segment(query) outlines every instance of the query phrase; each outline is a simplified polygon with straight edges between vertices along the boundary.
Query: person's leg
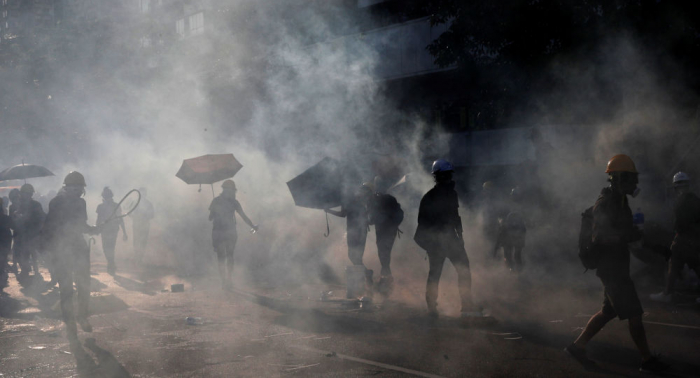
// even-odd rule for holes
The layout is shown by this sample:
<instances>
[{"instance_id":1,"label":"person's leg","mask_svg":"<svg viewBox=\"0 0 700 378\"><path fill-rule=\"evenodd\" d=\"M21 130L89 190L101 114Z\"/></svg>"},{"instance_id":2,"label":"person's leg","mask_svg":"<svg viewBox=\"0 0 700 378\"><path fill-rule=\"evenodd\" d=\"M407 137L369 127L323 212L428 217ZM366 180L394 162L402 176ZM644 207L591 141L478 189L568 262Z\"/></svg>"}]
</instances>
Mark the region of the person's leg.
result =
<instances>
[{"instance_id":1,"label":"person's leg","mask_svg":"<svg viewBox=\"0 0 700 378\"><path fill-rule=\"evenodd\" d=\"M227 271L226 284L230 287L232 284L232 278L234 267L234 255L235 249L237 242L237 234L234 233L229 239L226 246L226 261Z\"/></svg>"},{"instance_id":2,"label":"person's leg","mask_svg":"<svg viewBox=\"0 0 700 378\"><path fill-rule=\"evenodd\" d=\"M510 244L506 244L503 248L504 252L504 256L505 264L508 269L512 269L514 268L513 259L513 248Z\"/></svg>"},{"instance_id":3,"label":"person's leg","mask_svg":"<svg viewBox=\"0 0 700 378\"><path fill-rule=\"evenodd\" d=\"M61 315L66 327L67 336L70 341L77 340L77 326L74 312L73 295L74 291L73 286L73 273L70 268L73 262L68 253L63 253L54 257L53 261L55 276L59 286Z\"/></svg>"},{"instance_id":4,"label":"person's leg","mask_svg":"<svg viewBox=\"0 0 700 378\"><path fill-rule=\"evenodd\" d=\"M390 266L391 260L391 254L397 231L395 227L382 227L376 226L376 234L378 255L381 265L381 277L391 277L392 275Z\"/></svg>"},{"instance_id":5,"label":"person's leg","mask_svg":"<svg viewBox=\"0 0 700 378\"><path fill-rule=\"evenodd\" d=\"M87 249L75 251L74 262L74 279L77 291L78 309L77 319L84 331L91 332L91 328L87 322L89 314L90 284L90 256Z\"/></svg>"},{"instance_id":6,"label":"person's leg","mask_svg":"<svg viewBox=\"0 0 700 378\"><path fill-rule=\"evenodd\" d=\"M114 274L116 270L115 259L115 250L117 235L115 234L104 234L104 232L101 236L103 251L105 255L107 262L107 269L110 274Z\"/></svg>"},{"instance_id":7,"label":"person's leg","mask_svg":"<svg viewBox=\"0 0 700 378\"><path fill-rule=\"evenodd\" d=\"M669 262L668 273L666 281L666 285L664 291L664 295L669 295L673 294L674 289L676 280L680 277L683 269L684 264L680 248L674 244L671 258Z\"/></svg>"},{"instance_id":8,"label":"person's leg","mask_svg":"<svg viewBox=\"0 0 700 378\"><path fill-rule=\"evenodd\" d=\"M471 288L471 279L470 266L467 254L464 248L462 240L455 240L450 252L449 258L456 270L458 278L458 284L461 301L461 312L471 312L475 310L472 299Z\"/></svg>"},{"instance_id":9,"label":"person's leg","mask_svg":"<svg viewBox=\"0 0 700 378\"><path fill-rule=\"evenodd\" d=\"M514 248L514 262L515 268L517 271L521 271L523 267L522 257L522 253L523 247L521 246L517 246L515 247Z\"/></svg>"},{"instance_id":10,"label":"person's leg","mask_svg":"<svg viewBox=\"0 0 700 378\"><path fill-rule=\"evenodd\" d=\"M225 288L226 282L226 244L224 239L223 241L223 237L217 234L213 234L212 238L213 242L213 248L217 256L217 260L218 262L217 267L220 278L222 283L222 287Z\"/></svg>"},{"instance_id":11,"label":"person's leg","mask_svg":"<svg viewBox=\"0 0 700 378\"><path fill-rule=\"evenodd\" d=\"M645 361L652 357L648 344L645 331L642 320L642 316L640 315L629 318L629 328L630 334L635 344L639 351L642 356L643 361Z\"/></svg>"},{"instance_id":12,"label":"person's leg","mask_svg":"<svg viewBox=\"0 0 700 378\"><path fill-rule=\"evenodd\" d=\"M429 312L436 312L439 284L441 275L445 260L444 252L428 252L429 266L429 270L426 288L426 300Z\"/></svg>"},{"instance_id":13,"label":"person's leg","mask_svg":"<svg viewBox=\"0 0 700 378\"><path fill-rule=\"evenodd\" d=\"M587 324L582 332L579 336L574 343L578 347L585 348L588 342L611 320L615 318L616 315L614 314L605 313L604 310L600 310L590 318Z\"/></svg>"},{"instance_id":14,"label":"person's leg","mask_svg":"<svg viewBox=\"0 0 700 378\"><path fill-rule=\"evenodd\" d=\"M8 268L7 263L9 251L5 246L0 245L0 292L7 286L8 278L8 274L7 270Z\"/></svg>"}]
</instances>

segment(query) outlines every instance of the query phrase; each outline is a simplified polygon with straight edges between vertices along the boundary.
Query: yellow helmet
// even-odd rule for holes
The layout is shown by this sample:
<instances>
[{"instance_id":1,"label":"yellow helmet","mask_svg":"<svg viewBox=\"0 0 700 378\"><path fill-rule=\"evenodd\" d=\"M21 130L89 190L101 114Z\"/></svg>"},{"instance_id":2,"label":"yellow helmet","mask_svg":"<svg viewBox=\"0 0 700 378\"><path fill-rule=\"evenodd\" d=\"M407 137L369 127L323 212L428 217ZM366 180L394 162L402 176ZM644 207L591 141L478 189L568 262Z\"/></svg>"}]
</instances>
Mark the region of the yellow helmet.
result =
<instances>
[{"instance_id":1,"label":"yellow helmet","mask_svg":"<svg viewBox=\"0 0 700 378\"><path fill-rule=\"evenodd\" d=\"M638 172L634 163L630 157L624 154L618 154L611 158L608 163L605 173L622 172L638 173Z\"/></svg>"}]
</instances>

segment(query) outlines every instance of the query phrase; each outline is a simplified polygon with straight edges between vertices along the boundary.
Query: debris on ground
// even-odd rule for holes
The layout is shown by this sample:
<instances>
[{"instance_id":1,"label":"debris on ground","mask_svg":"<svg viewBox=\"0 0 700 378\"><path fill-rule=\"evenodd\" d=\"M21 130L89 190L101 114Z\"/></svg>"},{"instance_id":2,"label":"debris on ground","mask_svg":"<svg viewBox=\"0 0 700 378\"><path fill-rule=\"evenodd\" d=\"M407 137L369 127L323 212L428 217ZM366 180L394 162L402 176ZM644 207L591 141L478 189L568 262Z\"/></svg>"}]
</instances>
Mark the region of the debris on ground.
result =
<instances>
[{"instance_id":1,"label":"debris on ground","mask_svg":"<svg viewBox=\"0 0 700 378\"><path fill-rule=\"evenodd\" d=\"M185 320L186 324L189 325L202 325L204 324L202 318L198 317L186 317Z\"/></svg>"},{"instance_id":2,"label":"debris on ground","mask_svg":"<svg viewBox=\"0 0 700 378\"><path fill-rule=\"evenodd\" d=\"M184 284L172 284L171 287L170 291L174 293L179 292L184 292Z\"/></svg>"}]
</instances>

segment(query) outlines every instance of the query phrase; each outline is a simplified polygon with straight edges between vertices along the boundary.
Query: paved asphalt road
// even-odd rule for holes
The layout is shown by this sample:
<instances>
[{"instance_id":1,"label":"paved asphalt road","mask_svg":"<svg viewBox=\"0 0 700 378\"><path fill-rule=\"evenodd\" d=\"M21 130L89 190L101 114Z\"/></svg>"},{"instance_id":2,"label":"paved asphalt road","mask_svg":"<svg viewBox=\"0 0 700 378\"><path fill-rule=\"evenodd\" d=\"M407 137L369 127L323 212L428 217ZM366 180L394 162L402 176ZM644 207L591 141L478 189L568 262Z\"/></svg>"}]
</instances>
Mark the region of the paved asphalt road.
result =
<instances>
[{"instance_id":1,"label":"paved asphalt road","mask_svg":"<svg viewBox=\"0 0 700 378\"><path fill-rule=\"evenodd\" d=\"M475 283L475 293L484 292L484 284L493 289L483 302L494 318L466 324L455 317L457 308L445 304L455 297L453 277L447 272L441 291L444 315L432 322L424 315L422 278L409 281L397 280L396 300L382 301L376 298L374 304L362 309L343 301L344 288L325 284L283 285L237 282L235 291L223 292L214 279L179 277L166 268L149 267L145 269L125 268L114 277L108 275L99 257L94 257L91 304L93 332L78 335L85 344L85 350L70 350L56 306L59 293L42 285L20 286L12 275L8 294L0 299L0 377L270 377L293 376L353 377L377 376L386 377L509 377L648 376L637 371L639 360L624 322L612 321L589 346L589 356L598 362L598 369L589 372L562 352L600 305L600 291L590 273L583 289L562 283L536 284L542 280L532 275L519 279L501 272L490 276L481 287ZM700 308L690 296L674 306L644 303L646 327L652 348L674 366L667 376L700 377ZM174 283L185 283L184 293L165 291ZM320 292L333 291L329 301L319 301ZM196 325L187 325L184 318L197 316ZM82 355L78 368L76 355Z\"/></svg>"}]
</instances>

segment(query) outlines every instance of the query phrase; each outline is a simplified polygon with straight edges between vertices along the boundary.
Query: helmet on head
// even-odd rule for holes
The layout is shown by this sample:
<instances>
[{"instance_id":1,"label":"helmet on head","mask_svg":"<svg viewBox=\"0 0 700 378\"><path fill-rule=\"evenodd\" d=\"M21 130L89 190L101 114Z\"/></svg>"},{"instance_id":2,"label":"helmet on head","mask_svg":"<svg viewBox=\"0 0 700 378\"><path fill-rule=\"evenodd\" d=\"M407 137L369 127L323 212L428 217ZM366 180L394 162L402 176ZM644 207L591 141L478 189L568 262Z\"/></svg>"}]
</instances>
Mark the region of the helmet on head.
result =
<instances>
[{"instance_id":1,"label":"helmet on head","mask_svg":"<svg viewBox=\"0 0 700 378\"><path fill-rule=\"evenodd\" d=\"M611 158L608 163L605 173L627 172L634 173L638 173L635 164L629 156L622 154L618 154Z\"/></svg>"},{"instance_id":2,"label":"helmet on head","mask_svg":"<svg viewBox=\"0 0 700 378\"><path fill-rule=\"evenodd\" d=\"M72 171L65 177L64 181L64 185L67 186L80 186L85 187L86 185L85 179L83 175L80 173L76 171Z\"/></svg>"},{"instance_id":3,"label":"helmet on head","mask_svg":"<svg viewBox=\"0 0 700 378\"><path fill-rule=\"evenodd\" d=\"M484 190L492 190L495 186L495 184L491 181L490 180L483 183L482 188Z\"/></svg>"},{"instance_id":4,"label":"helmet on head","mask_svg":"<svg viewBox=\"0 0 700 378\"><path fill-rule=\"evenodd\" d=\"M225 180L222 184L222 189L227 189L236 190L236 186L234 181L229 179L227 180Z\"/></svg>"},{"instance_id":5,"label":"helmet on head","mask_svg":"<svg viewBox=\"0 0 700 378\"><path fill-rule=\"evenodd\" d=\"M34 194L35 192L35 191L34 187L30 184L25 184L21 186L20 191L21 193Z\"/></svg>"},{"instance_id":6,"label":"helmet on head","mask_svg":"<svg viewBox=\"0 0 700 378\"><path fill-rule=\"evenodd\" d=\"M102 194L101 194L103 198L111 198L113 197L113 193L111 189L108 187L104 187Z\"/></svg>"},{"instance_id":7,"label":"helmet on head","mask_svg":"<svg viewBox=\"0 0 700 378\"><path fill-rule=\"evenodd\" d=\"M432 173L434 174L440 172L450 172L454 171L454 168L451 163L443 159L438 159L433 162L431 172Z\"/></svg>"},{"instance_id":8,"label":"helmet on head","mask_svg":"<svg viewBox=\"0 0 700 378\"><path fill-rule=\"evenodd\" d=\"M371 192L374 192L375 190L375 183L370 181L368 181L362 183L361 189Z\"/></svg>"},{"instance_id":9,"label":"helmet on head","mask_svg":"<svg viewBox=\"0 0 700 378\"><path fill-rule=\"evenodd\" d=\"M682 172L677 172L673 177L673 184L677 186L680 185L687 185L689 184L690 178L686 173Z\"/></svg>"}]
</instances>

